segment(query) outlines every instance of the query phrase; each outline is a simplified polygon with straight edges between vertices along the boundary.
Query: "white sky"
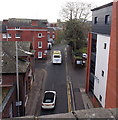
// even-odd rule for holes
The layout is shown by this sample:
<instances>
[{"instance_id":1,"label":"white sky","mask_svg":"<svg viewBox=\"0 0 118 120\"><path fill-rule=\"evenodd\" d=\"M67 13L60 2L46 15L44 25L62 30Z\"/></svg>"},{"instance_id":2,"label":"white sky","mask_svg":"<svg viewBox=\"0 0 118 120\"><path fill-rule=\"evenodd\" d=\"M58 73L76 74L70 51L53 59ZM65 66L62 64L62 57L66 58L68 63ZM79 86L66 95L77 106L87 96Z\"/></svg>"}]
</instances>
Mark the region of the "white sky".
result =
<instances>
[{"instance_id":1,"label":"white sky","mask_svg":"<svg viewBox=\"0 0 118 120\"><path fill-rule=\"evenodd\" d=\"M56 22L60 17L60 16L59 12L66 1L81 1L79 0L1 0L0 3L1 4L0 7L0 20L11 18L21 18L38 19L46 19L50 22ZM112 0L80 0L83 2L91 3L96 6L100 6L108 3L114 1Z\"/></svg>"}]
</instances>

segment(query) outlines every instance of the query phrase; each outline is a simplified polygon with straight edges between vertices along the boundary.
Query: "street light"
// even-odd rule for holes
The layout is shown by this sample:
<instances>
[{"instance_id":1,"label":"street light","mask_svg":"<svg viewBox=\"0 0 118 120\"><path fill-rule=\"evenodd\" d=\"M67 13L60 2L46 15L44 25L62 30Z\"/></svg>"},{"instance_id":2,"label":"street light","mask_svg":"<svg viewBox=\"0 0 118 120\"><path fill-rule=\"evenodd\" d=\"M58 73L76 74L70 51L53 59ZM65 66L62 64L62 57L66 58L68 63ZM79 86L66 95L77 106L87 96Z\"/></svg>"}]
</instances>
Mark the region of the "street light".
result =
<instances>
[{"instance_id":1,"label":"street light","mask_svg":"<svg viewBox=\"0 0 118 120\"><path fill-rule=\"evenodd\" d=\"M18 49L17 41L15 42L16 46L16 73L17 87L17 99L16 106L18 107L18 111L16 112L18 112L18 116L20 116L19 106L22 104L20 100L19 102L19 76L18 72L19 74L18 69L18 50L20 50L29 55L33 55L33 53L20 49Z\"/></svg>"},{"instance_id":2,"label":"street light","mask_svg":"<svg viewBox=\"0 0 118 120\"><path fill-rule=\"evenodd\" d=\"M18 68L18 50L17 41L15 42L16 44L16 74L17 86L17 103L20 103L19 102L19 81ZM18 111L18 116L20 116L19 108L19 104L18 104L18 108L17 113Z\"/></svg>"}]
</instances>

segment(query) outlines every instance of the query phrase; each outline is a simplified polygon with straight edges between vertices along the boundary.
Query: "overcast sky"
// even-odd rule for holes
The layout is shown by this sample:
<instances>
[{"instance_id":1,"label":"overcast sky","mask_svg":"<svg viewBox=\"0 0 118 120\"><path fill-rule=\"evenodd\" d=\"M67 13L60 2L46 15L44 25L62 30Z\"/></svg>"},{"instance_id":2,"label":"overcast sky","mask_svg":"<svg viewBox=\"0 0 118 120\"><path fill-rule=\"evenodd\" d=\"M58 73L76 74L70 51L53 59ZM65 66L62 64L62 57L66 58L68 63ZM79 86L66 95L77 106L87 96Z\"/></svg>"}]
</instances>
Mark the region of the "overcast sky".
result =
<instances>
[{"instance_id":1,"label":"overcast sky","mask_svg":"<svg viewBox=\"0 0 118 120\"><path fill-rule=\"evenodd\" d=\"M59 11L60 11L62 7L65 3L66 1L70 2L68 1L81 1L79 0L1 0L0 3L1 4L0 7L0 20L11 18L21 18L38 19L46 19L50 22L56 22L60 17ZM92 3L92 4L96 6L100 6L108 3L114 1L112 0L82 0L82 2Z\"/></svg>"}]
</instances>

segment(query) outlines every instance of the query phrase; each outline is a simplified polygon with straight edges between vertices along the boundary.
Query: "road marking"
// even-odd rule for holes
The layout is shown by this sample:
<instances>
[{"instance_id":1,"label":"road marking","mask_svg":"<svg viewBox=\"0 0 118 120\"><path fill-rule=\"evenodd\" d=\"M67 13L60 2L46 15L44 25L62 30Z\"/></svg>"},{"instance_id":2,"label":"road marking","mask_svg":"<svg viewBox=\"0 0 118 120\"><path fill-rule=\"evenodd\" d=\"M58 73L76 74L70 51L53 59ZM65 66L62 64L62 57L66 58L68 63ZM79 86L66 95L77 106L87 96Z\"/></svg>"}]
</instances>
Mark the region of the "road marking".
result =
<instances>
[{"instance_id":1,"label":"road marking","mask_svg":"<svg viewBox=\"0 0 118 120\"><path fill-rule=\"evenodd\" d=\"M67 51L67 48L65 46L65 51Z\"/></svg>"},{"instance_id":2,"label":"road marking","mask_svg":"<svg viewBox=\"0 0 118 120\"><path fill-rule=\"evenodd\" d=\"M44 69L40 69L46 74L47 74L47 71Z\"/></svg>"},{"instance_id":3,"label":"road marking","mask_svg":"<svg viewBox=\"0 0 118 120\"><path fill-rule=\"evenodd\" d=\"M43 81L42 86L42 90L44 87L47 76L47 71L45 69L41 69L44 73L44 75L42 81Z\"/></svg>"},{"instance_id":4,"label":"road marking","mask_svg":"<svg viewBox=\"0 0 118 120\"><path fill-rule=\"evenodd\" d=\"M67 48L65 48L65 56L67 59Z\"/></svg>"},{"instance_id":5,"label":"road marking","mask_svg":"<svg viewBox=\"0 0 118 120\"><path fill-rule=\"evenodd\" d=\"M68 112L71 112L72 111L71 100L71 96L70 89L69 82L67 82L67 89L68 101Z\"/></svg>"},{"instance_id":6,"label":"road marking","mask_svg":"<svg viewBox=\"0 0 118 120\"><path fill-rule=\"evenodd\" d=\"M67 60L66 62L66 76L67 88L67 92L68 104L68 112L71 112L72 111L71 98L70 87L69 82L68 69L67 64ZM65 61L67 57L68 56L65 56Z\"/></svg>"},{"instance_id":7,"label":"road marking","mask_svg":"<svg viewBox=\"0 0 118 120\"><path fill-rule=\"evenodd\" d=\"M71 94L72 95L72 99L73 109L71 110L75 111L75 103L74 99L75 101L74 97L74 93L71 81L69 81Z\"/></svg>"}]
</instances>

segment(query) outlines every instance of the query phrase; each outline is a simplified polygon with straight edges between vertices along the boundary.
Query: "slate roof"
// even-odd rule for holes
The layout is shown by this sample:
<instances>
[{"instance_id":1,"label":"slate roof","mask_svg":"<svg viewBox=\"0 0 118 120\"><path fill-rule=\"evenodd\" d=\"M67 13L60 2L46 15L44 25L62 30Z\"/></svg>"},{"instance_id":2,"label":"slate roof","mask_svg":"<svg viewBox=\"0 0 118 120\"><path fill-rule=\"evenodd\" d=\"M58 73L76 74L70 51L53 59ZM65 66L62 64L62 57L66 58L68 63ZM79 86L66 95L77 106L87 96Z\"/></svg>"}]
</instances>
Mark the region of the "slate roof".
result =
<instances>
[{"instance_id":1,"label":"slate roof","mask_svg":"<svg viewBox=\"0 0 118 120\"><path fill-rule=\"evenodd\" d=\"M8 20L8 27L47 27L47 25L48 21L46 19L42 20L44 19L23 19L15 18L11 18L9 19ZM35 21L39 22L38 23L38 25L36 26L32 26L32 20Z\"/></svg>"},{"instance_id":2,"label":"slate roof","mask_svg":"<svg viewBox=\"0 0 118 120\"><path fill-rule=\"evenodd\" d=\"M105 8L113 5L113 2L110 2L110 3L103 5L99 7L97 7L91 10L92 11L93 11Z\"/></svg>"},{"instance_id":3,"label":"slate roof","mask_svg":"<svg viewBox=\"0 0 118 120\"><path fill-rule=\"evenodd\" d=\"M16 42L14 41L0 41L2 44L2 49L6 52L10 54L12 56L16 56ZM25 51L30 51L31 43L32 42L24 41L19 41L17 42L18 50L18 56L28 56L28 55L24 53L24 52L19 49L21 49Z\"/></svg>"},{"instance_id":4,"label":"slate roof","mask_svg":"<svg viewBox=\"0 0 118 120\"><path fill-rule=\"evenodd\" d=\"M3 62L2 60L2 73L16 73L16 62L15 58L10 56L4 52L3 51L4 56L2 58ZM29 62L21 61L19 59L18 64L18 72L21 73L25 73L27 69L28 65L29 67Z\"/></svg>"},{"instance_id":5,"label":"slate roof","mask_svg":"<svg viewBox=\"0 0 118 120\"><path fill-rule=\"evenodd\" d=\"M7 32L6 27L5 23L4 25L3 23L1 26L2 31L1 29L2 33L6 33Z\"/></svg>"},{"instance_id":6,"label":"slate roof","mask_svg":"<svg viewBox=\"0 0 118 120\"><path fill-rule=\"evenodd\" d=\"M15 50L15 42L11 41L0 41L0 44L2 44L2 49L1 54L2 58L1 62L2 60L2 73L16 73L16 65L15 52L16 48ZM25 73L27 69L28 65L29 67L29 62L21 60L18 60L18 66L19 70L18 68L19 73ZM30 46L30 42L18 42L18 46L19 44L23 49L24 50L28 50L29 52ZM24 53L20 51L19 53L18 51L18 56L26 56L26 54L24 54Z\"/></svg>"},{"instance_id":7,"label":"slate roof","mask_svg":"<svg viewBox=\"0 0 118 120\"><path fill-rule=\"evenodd\" d=\"M52 27L48 27L48 31L53 31L56 30Z\"/></svg>"},{"instance_id":8,"label":"slate roof","mask_svg":"<svg viewBox=\"0 0 118 120\"><path fill-rule=\"evenodd\" d=\"M2 33L2 22L0 20L0 33Z\"/></svg>"}]
</instances>

